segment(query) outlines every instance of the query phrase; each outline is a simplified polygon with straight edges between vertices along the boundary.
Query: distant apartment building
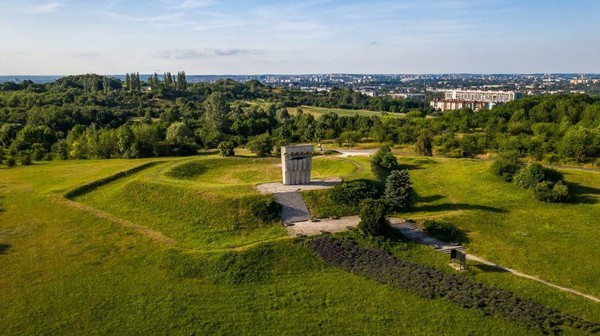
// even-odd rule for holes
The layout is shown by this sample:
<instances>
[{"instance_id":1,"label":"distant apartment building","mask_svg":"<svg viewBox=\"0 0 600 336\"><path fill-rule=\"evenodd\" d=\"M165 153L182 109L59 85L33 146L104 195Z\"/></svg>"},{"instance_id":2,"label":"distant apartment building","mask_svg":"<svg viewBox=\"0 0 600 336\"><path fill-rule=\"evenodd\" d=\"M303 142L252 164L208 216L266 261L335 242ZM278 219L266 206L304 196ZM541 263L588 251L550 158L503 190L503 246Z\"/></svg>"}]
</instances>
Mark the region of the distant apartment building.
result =
<instances>
[{"instance_id":1,"label":"distant apartment building","mask_svg":"<svg viewBox=\"0 0 600 336\"><path fill-rule=\"evenodd\" d=\"M435 99L430 102L430 106L437 110L443 111L443 112L461 109L464 108L469 108L475 111L477 111L483 108L488 107L488 103L484 102L474 101L468 101L457 99Z\"/></svg>"},{"instance_id":2,"label":"distant apartment building","mask_svg":"<svg viewBox=\"0 0 600 336\"><path fill-rule=\"evenodd\" d=\"M472 90L446 90L444 93L445 99L435 99L430 102L430 106L443 112L465 108L470 108L475 111L477 111L483 108L491 108L496 105L506 103L518 99L522 95L518 92L512 91L494 91Z\"/></svg>"},{"instance_id":3,"label":"distant apartment building","mask_svg":"<svg viewBox=\"0 0 600 336\"><path fill-rule=\"evenodd\" d=\"M493 91L471 90L449 90L445 92L445 99L458 99L468 101L474 101L485 102L495 104L502 103L506 103L515 100L519 98L519 93L514 91Z\"/></svg>"}]
</instances>

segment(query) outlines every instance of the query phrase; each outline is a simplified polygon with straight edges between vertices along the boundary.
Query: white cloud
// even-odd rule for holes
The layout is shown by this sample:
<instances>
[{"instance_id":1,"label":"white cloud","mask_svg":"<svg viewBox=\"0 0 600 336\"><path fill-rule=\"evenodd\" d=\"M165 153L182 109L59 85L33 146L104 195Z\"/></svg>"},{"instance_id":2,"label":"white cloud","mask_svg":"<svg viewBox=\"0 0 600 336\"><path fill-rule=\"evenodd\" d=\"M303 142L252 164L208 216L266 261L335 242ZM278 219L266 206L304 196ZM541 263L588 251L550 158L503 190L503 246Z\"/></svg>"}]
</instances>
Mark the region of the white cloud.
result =
<instances>
[{"instance_id":1,"label":"white cloud","mask_svg":"<svg viewBox=\"0 0 600 336\"><path fill-rule=\"evenodd\" d=\"M168 7L180 9L190 9L201 8L211 6L216 4L217 2L213 0L183 0L185 1L177 0L162 0L163 3Z\"/></svg>"},{"instance_id":2,"label":"white cloud","mask_svg":"<svg viewBox=\"0 0 600 336\"><path fill-rule=\"evenodd\" d=\"M138 16L119 14L112 12L105 13L110 17L117 20L129 22L139 22L143 23L156 22L160 22L171 21L182 17L185 15L182 13L177 13L164 15L150 16Z\"/></svg>"},{"instance_id":3,"label":"white cloud","mask_svg":"<svg viewBox=\"0 0 600 336\"><path fill-rule=\"evenodd\" d=\"M175 60L192 59L210 57L229 56L240 55L257 54L261 52L259 50L249 49L226 49L206 48L201 49L174 49L162 50L158 51L154 54L156 58L165 59L177 59Z\"/></svg>"},{"instance_id":4,"label":"white cloud","mask_svg":"<svg viewBox=\"0 0 600 336\"><path fill-rule=\"evenodd\" d=\"M51 2L50 2L42 4L30 6L27 10L28 12L36 14L44 14L51 13L62 7L64 7L64 3L55 1Z\"/></svg>"}]
</instances>

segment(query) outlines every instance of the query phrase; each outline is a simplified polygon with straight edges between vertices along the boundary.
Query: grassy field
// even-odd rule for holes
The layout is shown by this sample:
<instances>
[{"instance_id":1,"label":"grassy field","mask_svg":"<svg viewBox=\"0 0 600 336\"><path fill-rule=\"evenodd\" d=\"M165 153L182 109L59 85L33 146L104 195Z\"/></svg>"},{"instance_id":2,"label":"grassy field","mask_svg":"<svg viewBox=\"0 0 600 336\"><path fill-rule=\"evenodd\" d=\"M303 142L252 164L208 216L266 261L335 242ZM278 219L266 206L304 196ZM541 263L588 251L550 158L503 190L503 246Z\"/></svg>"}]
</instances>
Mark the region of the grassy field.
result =
<instances>
[{"instance_id":1,"label":"grassy field","mask_svg":"<svg viewBox=\"0 0 600 336\"><path fill-rule=\"evenodd\" d=\"M304 245L302 240L285 239L279 224L248 219L244 199L261 196L253 189L254 184L279 180L278 160L249 157L223 158L208 155L182 159L44 162L28 167L0 168L0 299L5 305L0 325L3 335L37 334L359 334L489 334L518 335L537 334L520 326L439 300L424 299L323 264ZM561 233L572 231L571 235L552 235L552 245L561 244L565 251L571 242L587 235L587 240L572 248L587 254L569 258L573 266L563 265L560 256L536 268L531 263L546 250L532 239L534 234L545 233L546 225L534 216L521 224L531 235L515 244L503 240L515 237L511 224L528 205L525 193L484 175L487 163L458 160L442 160L424 167L406 160L411 166L420 201L411 217L441 216L450 218L462 228L470 228L470 248L507 266L532 268L534 274L593 293L598 253L594 249L599 233L591 228L553 227ZM599 305L508 274L472 267L465 275L505 288L561 310L600 322ZM556 206L554 215L569 213L559 224L568 225L568 218L589 222L598 211L593 190L599 184L593 173L575 171L567 173L567 180L582 184L580 196L588 200L572 209ZM347 179L370 177L367 159L319 157L314 160L315 177L342 176ZM75 200L99 211L91 212L63 201L61 195L78 186L152 161L161 163L82 195ZM451 271L444 257L423 246L391 241L386 247L399 257ZM165 244L122 224L122 220L160 232L173 240L175 244ZM481 193L490 191L477 183L477 178L489 183L498 196L482 200ZM510 207L509 213L491 211L483 206L495 208ZM510 254L517 246L531 253ZM492 250L498 245L507 246L507 253ZM495 224L478 224L476 217ZM537 224L538 230L526 226Z\"/></svg>"},{"instance_id":2,"label":"grassy field","mask_svg":"<svg viewBox=\"0 0 600 336\"><path fill-rule=\"evenodd\" d=\"M478 160L437 158L433 161L409 157L400 157L399 162L410 171L416 194L416 204L410 212L396 215L419 220L437 218L453 222L468 235L465 243L472 253L498 263L567 287L571 287L595 296L600 296L600 228L597 223L600 216L600 172L562 169L575 198L572 204L550 204L537 201L530 192L500 180L489 173L490 162L483 162ZM350 215L346 208L335 205L327 196L327 191L305 192L305 198L313 214L320 217Z\"/></svg>"},{"instance_id":3,"label":"grassy field","mask_svg":"<svg viewBox=\"0 0 600 336\"><path fill-rule=\"evenodd\" d=\"M324 114L329 112L333 112L341 116L351 116L355 115L368 116L380 116L384 115L397 118L403 117L405 114L401 113L397 113L387 112L384 113L376 111L366 110L357 110L334 108L325 108L310 106L301 106L300 108L306 113L310 113L316 118ZM295 107L293 107L288 108L288 112L293 115L296 111Z\"/></svg>"}]
</instances>

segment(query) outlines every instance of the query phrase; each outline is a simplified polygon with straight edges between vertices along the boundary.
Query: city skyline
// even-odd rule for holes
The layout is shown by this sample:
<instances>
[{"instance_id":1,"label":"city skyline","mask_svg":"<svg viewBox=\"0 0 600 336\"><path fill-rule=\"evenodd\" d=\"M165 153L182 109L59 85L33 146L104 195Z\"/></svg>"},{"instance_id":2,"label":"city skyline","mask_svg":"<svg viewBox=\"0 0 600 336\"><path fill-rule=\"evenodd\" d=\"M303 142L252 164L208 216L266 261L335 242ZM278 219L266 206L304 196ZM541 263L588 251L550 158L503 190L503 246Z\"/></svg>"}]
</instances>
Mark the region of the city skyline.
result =
<instances>
[{"instance_id":1,"label":"city skyline","mask_svg":"<svg viewBox=\"0 0 600 336\"><path fill-rule=\"evenodd\" d=\"M531 1L527 2L486 0L482 1L455 0L437 1L374 1L367 3L356 1L318 0L301 2L189 0L121 1L52 1L30 0L17 4L0 0L0 38L6 43L0 44L0 75L64 75L82 73L117 74L134 71L145 73L184 70L191 74L267 74L359 73L599 73L597 57L600 53L600 38L594 33L600 26L594 19L600 8L600 3L583 0L566 3L558 1Z\"/></svg>"}]
</instances>

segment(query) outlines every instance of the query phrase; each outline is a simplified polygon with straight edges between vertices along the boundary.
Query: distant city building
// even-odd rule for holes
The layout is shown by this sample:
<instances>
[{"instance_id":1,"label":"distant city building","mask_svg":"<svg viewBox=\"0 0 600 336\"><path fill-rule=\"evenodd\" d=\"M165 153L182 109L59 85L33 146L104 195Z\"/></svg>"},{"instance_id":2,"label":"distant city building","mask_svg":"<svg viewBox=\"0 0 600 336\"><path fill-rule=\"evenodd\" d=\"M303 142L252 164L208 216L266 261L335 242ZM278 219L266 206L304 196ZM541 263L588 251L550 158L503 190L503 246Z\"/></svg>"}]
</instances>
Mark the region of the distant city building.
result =
<instances>
[{"instance_id":1,"label":"distant city building","mask_svg":"<svg viewBox=\"0 0 600 336\"><path fill-rule=\"evenodd\" d=\"M522 95L518 92L512 91L494 91L472 90L446 90L444 93L445 99L435 99L430 102L430 106L443 112L465 108L471 108L472 110L477 111L483 108L491 108L496 105L506 103L518 99Z\"/></svg>"},{"instance_id":2,"label":"distant city building","mask_svg":"<svg viewBox=\"0 0 600 336\"><path fill-rule=\"evenodd\" d=\"M461 109L464 108L469 108L475 111L485 108L489 107L488 103L484 102L474 101L468 101L457 99L435 99L430 102L430 106L437 110L443 111L443 112Z\"/></svg>"},{"instance_id":3,"label":"distant city building","mask_svg":"<svg viewBox=\"0 0 600 336\"><path fill-rule=\"evenodd\" d=\"M446 90L445 93L445 99L449 100L452 99L458 99L468 101L474 101L485 102L494 104L501 103L506 103L520 98L520 93L513 91L493 91L471 90Z\"/></svg>"},{"instance_id":4,"label":"distant city building","mask_svg":"<svg viewBox=\"0 0 600 336\"><path fill-rule=\"evenodd\" d=\"M425 94L413 93L390 93L389 96L396 99L410 99L421 100L425 100L426 98Z\"/></svg>"}]
</instances>

